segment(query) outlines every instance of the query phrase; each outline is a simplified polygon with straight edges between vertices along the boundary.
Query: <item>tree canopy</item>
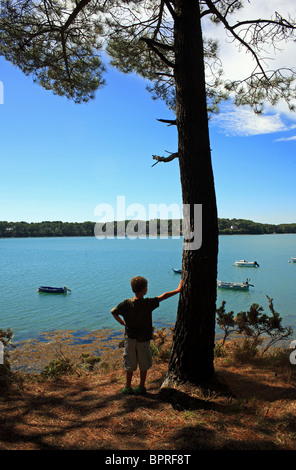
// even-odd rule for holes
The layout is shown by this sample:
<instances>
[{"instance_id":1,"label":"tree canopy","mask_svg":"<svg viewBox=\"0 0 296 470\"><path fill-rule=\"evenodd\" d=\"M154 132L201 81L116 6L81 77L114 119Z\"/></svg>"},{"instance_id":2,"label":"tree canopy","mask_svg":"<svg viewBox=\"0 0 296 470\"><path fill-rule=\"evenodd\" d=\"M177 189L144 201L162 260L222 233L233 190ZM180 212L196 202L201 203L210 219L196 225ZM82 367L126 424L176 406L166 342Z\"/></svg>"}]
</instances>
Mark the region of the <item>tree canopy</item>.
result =
<instances>
[{"instance_id":1,"label":"tree canopy","mask_svg":"<svg viewBox=\"0 0 296 470\"><path fill-rule=\"evenodd\" d=\"M174 0L68 0L5 0L1 2L0 27L0 54L16 65L27 75L33 75L34 81L60 95L64 95L78 103L94 98L96 90L105 84L106 52L111 58L111 64L126 73L135 72L148 80L148 89L153 93L153 97L164 99L170 108L175 109L176 103L174 73L175 60L174 27L178 14ZM237 81L223 76L223 65L219 57L219 44L215 38L203 37L206 84L209 110L217 110L217 103L231 94L236 104L250 105L257 111L261 111L266 100L275 105L282 98L294 109L295 87L294 82L295 70L286 67L275 69L269 67L265 50L266 44L276 49L282 44L294 40L296 24L293 18L283 18L277 11L272 18L256 18L232 22L232 16L244 8L244 2L240 0L199 0L200 15L205 32L208 23L223 26L227 36L252 57L254 66L249 75Z\"/></svg>"}]
</instances>

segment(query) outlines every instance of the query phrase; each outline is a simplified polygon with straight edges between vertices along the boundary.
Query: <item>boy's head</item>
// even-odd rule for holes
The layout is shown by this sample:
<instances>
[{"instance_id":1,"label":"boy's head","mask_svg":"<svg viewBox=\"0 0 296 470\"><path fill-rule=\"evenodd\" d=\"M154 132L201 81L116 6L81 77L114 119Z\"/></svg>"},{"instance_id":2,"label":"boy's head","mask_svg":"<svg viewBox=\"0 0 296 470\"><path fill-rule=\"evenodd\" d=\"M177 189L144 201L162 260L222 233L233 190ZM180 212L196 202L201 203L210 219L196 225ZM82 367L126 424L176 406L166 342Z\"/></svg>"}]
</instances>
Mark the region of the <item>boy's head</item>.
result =
<instances>
[{"instance_id":1,"label":"boy's head","mask_svg":"<svg viewBox=\"0 0 296 470\"><path fill-rule=\"evenodd\" d=\"M147 289L148 283L147 279L144 279L146 278L139 276L137 276L131 279L131 287L134 293L139 293L143 291L145 289Z\"/></svg>"}]
</instances>

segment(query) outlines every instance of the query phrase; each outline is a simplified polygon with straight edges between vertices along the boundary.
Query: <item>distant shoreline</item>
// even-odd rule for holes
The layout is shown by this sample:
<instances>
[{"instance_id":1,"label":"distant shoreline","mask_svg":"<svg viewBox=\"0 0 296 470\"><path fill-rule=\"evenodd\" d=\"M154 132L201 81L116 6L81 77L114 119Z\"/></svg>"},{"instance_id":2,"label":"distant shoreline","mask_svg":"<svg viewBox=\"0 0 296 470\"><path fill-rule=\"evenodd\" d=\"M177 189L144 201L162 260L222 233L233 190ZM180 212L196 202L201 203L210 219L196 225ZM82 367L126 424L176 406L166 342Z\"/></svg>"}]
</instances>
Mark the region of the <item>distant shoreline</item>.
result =
<instances>
[{"instance_id":1,"label":"distant shoreline","mask_svg":"<svg viewBox=\"0 0 296 470\"><path fill-rule=\"evenodd\" d=\"M112 229L111 233L114 233L114 238L117 238L117 221L104 223L97 223L89 221L83 222L64 222L60 221L28 222L14 222L0 221L0 238L34 238L57 237L95 237L94 231L95 227L100 227L100 234L110 233L110 226ZM219 235L236 235L281 234L296 234L296 223L284 224L266 224L244 219L232 219L218 218L218 225ZM182 236L182 219L173 220L175 219L164 220L158 219L154 222L156 230L153 236L160 237L162 233L160 228L165 225L167 228L166 232L167 236ZM152 235L149 231L149 225L152 221L125 220L125 228L129 222L133 223L135 236L148 237ZM145 224L145 229L143 226L143 221Z\"/></svg>"}]
</instances>

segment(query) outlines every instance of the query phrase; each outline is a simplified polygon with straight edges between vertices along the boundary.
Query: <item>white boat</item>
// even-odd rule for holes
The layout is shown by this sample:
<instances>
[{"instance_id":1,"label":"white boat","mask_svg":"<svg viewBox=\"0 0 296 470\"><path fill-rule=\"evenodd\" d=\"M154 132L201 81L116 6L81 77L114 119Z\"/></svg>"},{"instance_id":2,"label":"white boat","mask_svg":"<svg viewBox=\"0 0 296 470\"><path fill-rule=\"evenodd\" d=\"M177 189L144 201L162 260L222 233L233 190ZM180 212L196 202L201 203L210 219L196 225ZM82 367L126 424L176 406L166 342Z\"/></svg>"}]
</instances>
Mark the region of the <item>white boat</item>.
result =
<instances>
[{"instance_id":1,"label":"white boat","mask_svg":"<svg viewBox=\"0 0 296 470\"><path fill-rule=\"evenodd\" d=\"M250 286L255 287L251 284L249 284L249 279L250 281L249 277L246 281L247 282L239 283L229 282L217 281L217 286L220 288L226 289L241 290L249 290L249 288Z\"/></svg>"},{"instance_id":2,"label":"white boat","mask_svg":"<svg viewBox=\"0 0 296 470\"><path fill-rule=\"evenodd\" d=\"M287 262L291 263L289 262L296 263L296 258L295 257L291 257L291 258L292 259Z\"/></svg>"},{"instance_id":3,"label":"white boat","mask_svg":"<svg viewBox=\"0 0 296 470\"><path fill-rule=\"evenodd\" d=\"M259 267L259 263L258 265L257 261L253 261L239 260L240 261L235 261L234 265L236 266L243 267Z\"/></svg>"}]
</instances>

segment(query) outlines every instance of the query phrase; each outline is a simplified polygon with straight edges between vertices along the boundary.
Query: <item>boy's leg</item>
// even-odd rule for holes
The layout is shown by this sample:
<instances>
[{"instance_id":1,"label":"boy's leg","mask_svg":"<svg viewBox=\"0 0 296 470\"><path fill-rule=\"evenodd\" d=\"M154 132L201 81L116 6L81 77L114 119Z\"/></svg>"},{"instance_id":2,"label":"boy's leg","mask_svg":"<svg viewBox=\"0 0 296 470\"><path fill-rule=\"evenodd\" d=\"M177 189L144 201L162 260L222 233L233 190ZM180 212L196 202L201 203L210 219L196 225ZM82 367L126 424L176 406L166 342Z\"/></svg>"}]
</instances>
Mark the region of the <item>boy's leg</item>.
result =
<instances>
[{"instance_id":1,"label":"boy's leg","mask_svg":"<svg viewBox=\"0 0 296 470\"><path fill-rule=\"evenodd\" d=\"M150 341L146 341L148 342L138 342L137 345L137 355L139 364L140 372L140 385L134 389L135 393L139 393L141 394L146 392L145 383L147 375L148 370L152 365L152 357L150 347Z\"/></svg>"},{"instance_id":2,"label":"boy's leg","mask_svg":"<svg viewBox=\"0 0 296 470\"><path fill-rule=\"evenodd\" d=\"M136 340L131 339L127 338L125 341L125 348L123 357L124 367L126 371L126 384L123 390L122 389L122 393L127 394L129 394L133 392L131 388L131 383L133 375L133 373L136 369L137 367L137 363L135 346Z\"/></svg>"},{"instance_id":3,"label":"boy's leg","mask_svg":"<svg viewBox=\"0 0 296 470\"><path fill-rule=\"evenodd\" d=\"M126 388L132 387L131 386L131 384L133 375L133 371L126 371Z\"/></svg>"},{"instance_id":4,"label":"boy's leg","mask_svg":"<svg viewBox=\"0 0 296 470\"><path fill-rule=\"evenodd\" d=\"M146 389L145 384L147 374L147 370L140 370L140 382L139 386L137 386L134 390L135 393L138 394L144 394L146 393Z\"/></svg>"},{"instance_id":5,"label":"boy's leg","mask_svg":"<svg viewBox=\"0 0 296 470\"><path fill-rule=\"evenodd\" d=\"M137 342L137 357L139 365L140 371L140 375L142 371L143 379L141 377L141 380L146 380L147 371L151 368L152 364L152 356L150 346L150 341L146 341L148 342Z\"/></svg>"},{"instance_id":6,"label":"boy's leg","mask_svg":"<svg viewBox=\"0 0 296 470\"><path fill-rule=\"evenodd\" d=\"M141 369L140 371L140 385L138 386L143 387L145 387L145 383L147 374L147 370L142 371Z\"/></svg>"}]
</instances>

